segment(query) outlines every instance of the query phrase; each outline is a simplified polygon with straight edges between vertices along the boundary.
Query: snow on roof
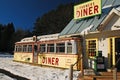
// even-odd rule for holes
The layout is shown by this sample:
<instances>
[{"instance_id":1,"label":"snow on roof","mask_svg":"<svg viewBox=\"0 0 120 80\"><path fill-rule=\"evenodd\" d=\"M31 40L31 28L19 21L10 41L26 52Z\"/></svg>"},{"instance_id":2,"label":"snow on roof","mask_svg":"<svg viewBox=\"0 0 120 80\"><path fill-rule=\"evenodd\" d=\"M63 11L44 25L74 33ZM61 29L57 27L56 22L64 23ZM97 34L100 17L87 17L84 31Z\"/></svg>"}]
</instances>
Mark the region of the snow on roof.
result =
<instances>
[{"instance_id":1,"label":"snow on roof","mask_svg":"<svg viewBox=\"0 0 120 80\"><path fill-rule=\"evenodd\" d=\"M33 37L27 37L29 38L24 38L19 42L32 42L33 41Z\"/></svg>"},{"instance_id":2,"label":"snow on roof","mask_svg":"<svg viewBox=\"0 0 120 80\"><path fill-rule=\"evenodd\" d=\"M55 33L57 34L52 34L39 36L35 37L37 38L37 41L41 41L52 40L58 39L59 35L59 33ZM16 43L29 42L34 42L33 37L26 37L28 38L24 38L19 42Z\"/></svg>"},{"instance_id":3,"label":"snow on roof","mask_svg":"<svg viewBox=\"0 0 120 80\"><path fill-rule=\"evenodd\" d=\"M52 40L58 39L59 34L57 33L58 34L53 34L40 36L37 37L38 41L41 41Z\"/></svg>"}]
</instances>

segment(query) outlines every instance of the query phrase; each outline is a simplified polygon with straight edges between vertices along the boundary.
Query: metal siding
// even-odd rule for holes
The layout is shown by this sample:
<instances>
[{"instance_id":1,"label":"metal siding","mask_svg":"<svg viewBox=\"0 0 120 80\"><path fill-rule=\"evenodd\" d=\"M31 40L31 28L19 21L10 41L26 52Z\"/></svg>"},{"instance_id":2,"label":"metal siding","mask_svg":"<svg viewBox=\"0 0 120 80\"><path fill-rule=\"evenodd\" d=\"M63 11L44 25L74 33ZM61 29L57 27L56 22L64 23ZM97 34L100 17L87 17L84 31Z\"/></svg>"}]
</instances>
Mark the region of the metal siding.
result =
<instances>
[{"instance_id":1,"label":"metal siding","mask_svg":"<svg viewBox=\"0 0 120 80\"><path fill-rule=\"evenodd\" d=\"M91 30L91 31L95 31L98 27L101 22L103 21L106 16L106 14L102 14L100 19L96 18L95 19L92 24L94 26Z\"/></svg>"},{"instance_id":2,"label":"metal siding","mask_svg":"<svg viewBox=\"0 0 120 80\"><path fill-rule=\"evenodd\" d=\"M74 23L75 25L76 20L72 19L70 22L63 30L60 34L61 35L68 34L68 32L71 28L72 26L73 28Z\"/></svg>"},{"instance_id":3,"label":"metal siding","mask_svg":"<svg viewBox=\"0 0 120 80\"><path fill-rule=\"evenodd\" d=\"M102 8L104 6L107 1L108 0L102 0Z\"/></svg>"},{"instance_id":4,"label":"metal siding","mask_svg":"<svg viewBox=\"0 0 120 80\"><path fill-rule=\"evenodd\" d=\"M105 4L105 6L112 5L114 1L115 0L107 0Z\"/></svg>"},{"instance_id":5,"label":"metal siding","mask_svg":"<svg viewBox=\"0 0 120 80\"><path fill-rule=\"evenodd\" d=\"M90 26L90 25L93 20L93 18L89 18L91 19L86 19L83 25L78 29L77 33L81 32L86 28Z\"/></svg>"},{"instance_id":6,"label":"metal siding","mask_svg":"<svg viewBox=\"0 0 120 80\"><path fill-rule=\"evenodd\" d=\"M80 28L75 32L78 33L82 31L85 27L85 25L87 22L86 18L85 20L82 21L84 21Z\"/></svg>"},{"instance_id":7,"label":"metal siding","mask_svg":"<svg viewBox=\"0 0 120 80\"><path fill-rule=\"evenodd\" d=\"M113 6L120 5L120 0L115 0L113 4Z\"/></svg>"},{"instance_id":8,"label":"metal siding","mask_svg":"<svg viewBox=\"0 0 120 80\"><path fill-rule=\"evenodd\" d=\"M80 22L73 26L71 30L70 29L69 34L73 34L80 28L84 21L82 19Z\"/></svg>"}]
</instances>

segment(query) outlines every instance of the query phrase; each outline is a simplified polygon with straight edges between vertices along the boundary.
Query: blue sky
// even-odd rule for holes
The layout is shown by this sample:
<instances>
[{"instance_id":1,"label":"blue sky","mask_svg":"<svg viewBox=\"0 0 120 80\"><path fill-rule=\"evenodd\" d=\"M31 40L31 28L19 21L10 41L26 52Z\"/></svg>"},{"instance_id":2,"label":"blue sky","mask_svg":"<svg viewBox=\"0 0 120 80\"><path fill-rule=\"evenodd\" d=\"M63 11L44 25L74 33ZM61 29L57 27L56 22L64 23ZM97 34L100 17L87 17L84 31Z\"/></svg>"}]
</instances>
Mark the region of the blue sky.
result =
<instances>
[{"instance_id":1,"label":"blue sky","mask_svg":"<svg viewBox=\"0 0 120 80\"><path fill-rule=\"evenodd\" d=\"M34 23L37 17L41 16L45 13L46 13L51 10L57 8L58 5L60 4L64 4L76 1L74 0L0 0L0 24L7 24L11 22L13 22L14 25L16 29L19 28L28 29L32 29L32 28L34 25Z\"/></svg>"}]
</instances>

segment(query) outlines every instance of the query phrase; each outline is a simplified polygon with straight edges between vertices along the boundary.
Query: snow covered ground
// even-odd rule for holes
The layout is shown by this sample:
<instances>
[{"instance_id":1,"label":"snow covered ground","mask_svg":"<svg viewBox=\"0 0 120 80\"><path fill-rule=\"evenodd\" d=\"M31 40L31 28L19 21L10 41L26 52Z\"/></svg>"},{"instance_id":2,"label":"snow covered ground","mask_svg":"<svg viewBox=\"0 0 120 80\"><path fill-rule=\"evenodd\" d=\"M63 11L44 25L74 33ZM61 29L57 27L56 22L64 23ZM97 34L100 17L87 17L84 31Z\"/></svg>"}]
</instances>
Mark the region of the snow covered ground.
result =
<instances>
[{"instance_id":1,"label":"snow covered ground","mask_svg":"<svg viewBox=\"0 0 120 80\"><path fill-rule=\"evenodd\" d=\"M0 74L0 80L15 80L13 79L8 76L1 73Z\"/></svg>"},{"instance_id":2,"label":"snow covered ground","mask_svg":"<svg viewBox=\"0 0 120 80\"><path fill-rule=\"evenodd\" d=\"M14 62L11 60L14 58L10 57L0 57L0 69L4 69L11 72L11 73L27 78L31 80L69 80L69 69L61 69L49 67L32 66L32 65L22 63ZM81 72L79 71L74 71L73 76L73 80L77 80L78 74ZM9 77L4 76L2 77L8 78L10 79L0 79L1 80L14 80L9 78Z\"/></svg>"}]
</instances>

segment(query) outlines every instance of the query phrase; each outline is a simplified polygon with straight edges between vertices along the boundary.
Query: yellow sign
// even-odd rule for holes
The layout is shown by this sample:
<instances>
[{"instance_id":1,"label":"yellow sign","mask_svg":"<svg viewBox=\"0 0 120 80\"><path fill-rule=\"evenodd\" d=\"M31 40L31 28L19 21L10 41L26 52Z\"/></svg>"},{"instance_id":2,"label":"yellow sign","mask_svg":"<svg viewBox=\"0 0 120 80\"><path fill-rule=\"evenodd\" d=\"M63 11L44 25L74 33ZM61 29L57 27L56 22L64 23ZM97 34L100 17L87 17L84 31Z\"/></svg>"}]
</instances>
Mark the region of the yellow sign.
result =
<instances>
[{"instance_id":1,"label":"yellow sign","mask_svg":"<svg viewBox=\"0 0 120 80\"><path fill-rule=\"evenodd\" d=\"M101 0L92 0L90 1L89 1L85 3L78 5L74 6L74 19L78 19L92 16L96 15L101 14Z\"/></svg>"},{"instance_id":2,"label":"yellow sign","mask_svg":"<svg viewBox=\"0 0 120 80\"><path fill-rule=\"evenodd\" d=\"M39 54L38 57L38 64L49 66L57 67L66 68L70 68L70 65L75 63L77 61L78 57L78 55L62 55L56 54L58 55L54 54ZM76 69L77 71L78 68L76 64L73 68L74 69Z\"/></svg>"},{"instance_id":3,"label":"yellow sign","mask_svg":"<svg viewBox=\"0 0 120 80\"><path fill-rule=\"evenodd\" d=\"M33 54L31 53L26 53L22 54L24 53L15 52L14 55L14 60L17 61L25 62L32 63L33 59Z\"/></svg>"}]
</instances>

